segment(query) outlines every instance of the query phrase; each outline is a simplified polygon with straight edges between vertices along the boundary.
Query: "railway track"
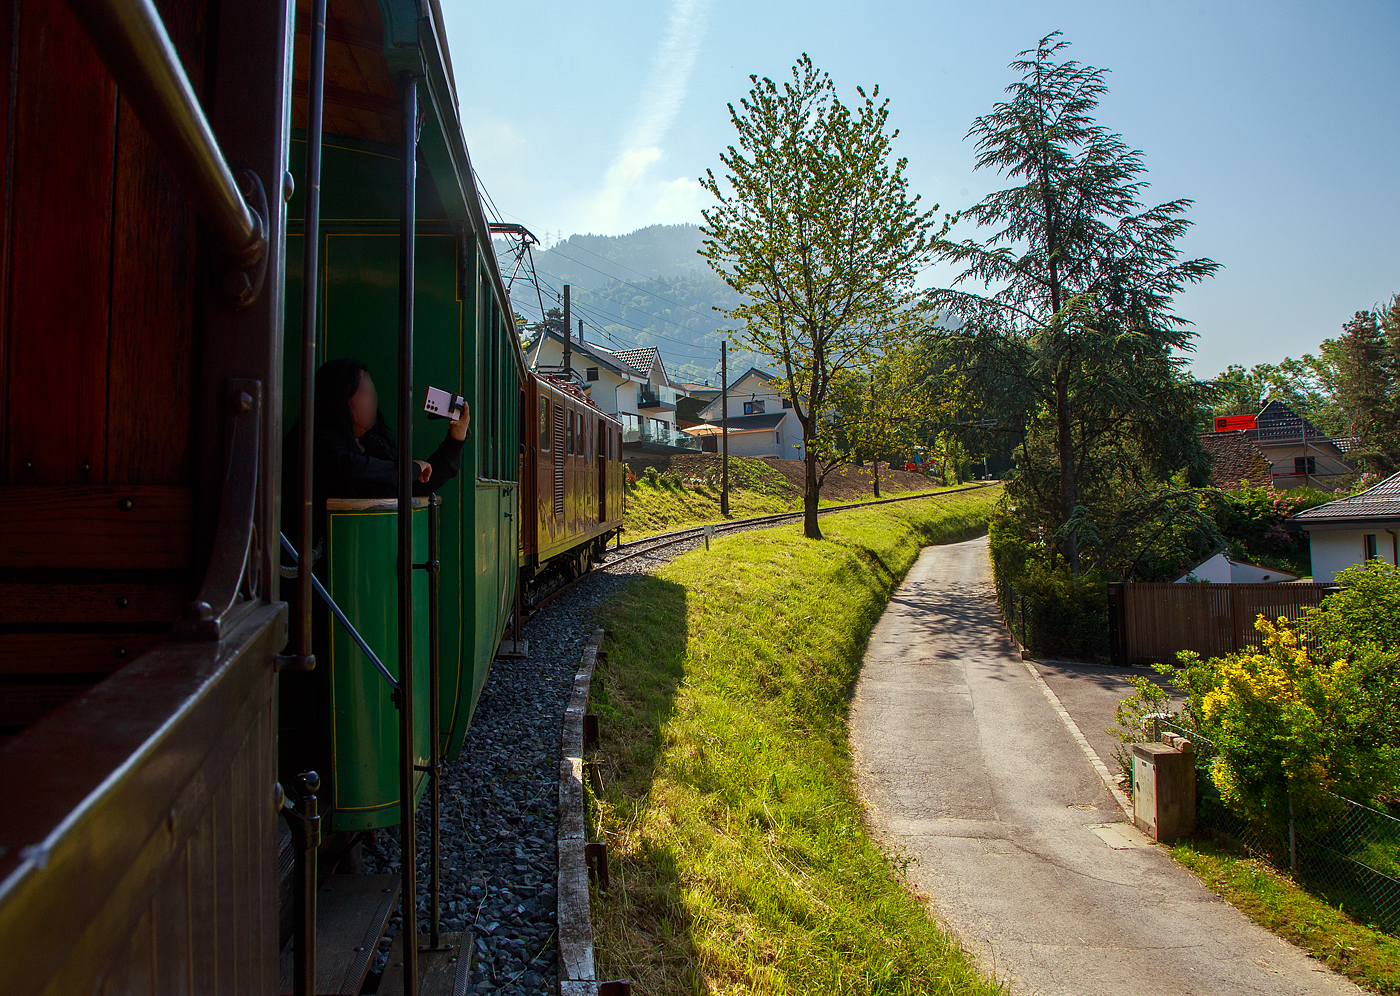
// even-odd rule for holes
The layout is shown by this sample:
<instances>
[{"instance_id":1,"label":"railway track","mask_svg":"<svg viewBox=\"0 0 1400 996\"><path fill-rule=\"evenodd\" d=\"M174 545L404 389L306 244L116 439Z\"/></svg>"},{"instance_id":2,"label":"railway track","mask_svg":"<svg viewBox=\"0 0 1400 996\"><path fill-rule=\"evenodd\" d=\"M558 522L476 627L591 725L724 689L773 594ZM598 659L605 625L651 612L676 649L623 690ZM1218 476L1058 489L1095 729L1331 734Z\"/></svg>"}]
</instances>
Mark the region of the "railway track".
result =
<instances>
[{"instance_id":1,"label":"railway track","mask_svg":"<svg viewBox=\"0 0 1400 996\"><path fill-rule=\"evenodd\" d=\"M607 559L588 572L551 590L530 606L524 620L528 621L553 600L589 578L634 559L652 554L665 548L703 538L707 526L701 525L619 544L609 549ZM953 489L823 507L818 510L819 515L886 504L938 497L991 487L994 483L981 483ZM800 511L745 518L710 524L715 535L755 528L762 528L802 519L805 513Z\"/></svg>"}]
</instances>

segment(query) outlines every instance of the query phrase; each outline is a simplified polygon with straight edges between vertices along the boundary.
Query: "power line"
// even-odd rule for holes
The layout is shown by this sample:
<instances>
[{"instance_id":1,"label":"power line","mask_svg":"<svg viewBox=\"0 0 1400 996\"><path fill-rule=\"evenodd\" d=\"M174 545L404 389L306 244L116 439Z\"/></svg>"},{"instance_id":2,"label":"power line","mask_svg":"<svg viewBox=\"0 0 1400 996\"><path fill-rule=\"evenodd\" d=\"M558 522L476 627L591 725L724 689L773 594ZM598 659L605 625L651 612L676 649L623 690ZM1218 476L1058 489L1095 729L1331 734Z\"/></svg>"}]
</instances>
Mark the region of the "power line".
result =
<instances>
[{"instance_id":1,"label":"power line","mask_svg":"<svg viewBox=\"0 0 1400 996\"><path fill-rule=\"evenodd\" d=\"M621 316L606 310L597 304L583 305L581 301L574 301L575 309L583 311L597 320L600 316L610 324L618 325L649 337L672 343L697 355L706 356L712 355L707 348L693 343L689 343L666 336L651 329L646 329L630 324ZM556 300L560 299L560 292L546 281L540 282L548 287ZM670 348L670 352L676 353L681 351ZM651 317L665 321L659 317L652 315ZM725 330L714 330L721 333Z\"/></svg>"},{"instance_id":2,"label":"power line","mask_svg":"<svg viewBox=\"0 0 1400 996\"><path fill-rule=\"evenodd\" d=\"M547 251L558 253L565 259L580 266L584 267L607 277L617 282L633 288L641 292L654 297L658 296L655 292L647 289L630 281L624 280L595 267L560 252L558 246ZM679 303L678 306L687 310L704 318L709 318L713 320L714 315L708 315L693 308ZM680 293L685 294L694 298L698 301L702 300L697 296L681 290ZM597 258L607 261L605 257L592 253ZM627 267L621 267L635 273L639 272ZM665 278L648 278L659 282ZM572 243L565 242L560 244L572 246ZM646 276L644 273L639 275ZM586 252L590 250L583 249ZM580 246L576 248L584 248Z\"/></svg>"}]
</instances>

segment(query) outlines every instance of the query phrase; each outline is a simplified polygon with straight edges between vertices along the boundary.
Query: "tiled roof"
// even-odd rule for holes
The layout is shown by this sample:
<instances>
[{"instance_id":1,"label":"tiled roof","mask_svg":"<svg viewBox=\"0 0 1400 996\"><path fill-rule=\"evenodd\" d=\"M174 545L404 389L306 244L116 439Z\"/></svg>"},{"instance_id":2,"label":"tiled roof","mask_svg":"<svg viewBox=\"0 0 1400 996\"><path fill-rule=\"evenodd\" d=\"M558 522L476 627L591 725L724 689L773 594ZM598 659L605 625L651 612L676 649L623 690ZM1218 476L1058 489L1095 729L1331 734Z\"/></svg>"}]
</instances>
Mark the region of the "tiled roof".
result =
<instances>
[{"instance_id":1,"label":"tiled roof","mask_svg":"<svg viewBox=\"0 0 1400 996\"><path fill-rule=\"evenodd\" d=\"M1313 521L1364 519L1400 519L1400 472L1385 479L1371 488L1356 495L1331 502L1302 512L1292 517L1294 520Z\"/></svg>"},{"instance_id":2,"label":"tiled roof","mask_svg":"<svg viewBox=\"0 0 1400 996\"><path fill-rule=\"evenodd\" d=\"M573 353L585 355L620 374L624 373L624 365L613 365L613 353L599 346L570 339L570 348ZM550 328L544 335L539 336L530 348L528 358L531 363L538 363L542 346L546 338L563 345L564 337ZM632 374L629 368L625 373Z\"/></svg>"},{"instance_id":3,"label":"tiled roof","mask_svg":"<svg viewBox=\"0 0 1400 996\"><path fill-rule=\"evenodd\" d=\"M613 355L643 375L649 375L654 364L658 359L658 350L654 347L643 347L639 348L613 351Z\"/></svg>"},{"instance_id":4,"label":"tiled roof","mask_svg":"<svg viewBox=\"0 0 1400 996\"><path fill-rule=\"evenodd\" d=\"M1256 428L1250 433L1257 442L1264 444L1277 443L1284 444L1301 441L1305 437L1310 441L1327 442L1328 436L1308 420L1302 417L1286 404L1277 400L1266 403L1256 416Z\"/></svg>"},{"instance_id":5,"label":"tiled roof","mask_svg":"<svg viewBox=\"0 0 1400 996\"><path fill-rule=\"evenodd\" d=\"M1212 468L1209 482L1212 486L1227 490L1239 487L1242 480L1256 486L1268 486L1271 482L1271 463L1244 431L1200 433L1200 439L1203 447L1212 457Z\"/></svg>"},{"instance_id":6,"label":"tiled roof","mask_svg":"<svg viewBox=\"0 0 1400 996\"><path fill-rule=\"evenodd\" d=\"M774 429L781 423L787 412L781 411L762 415L730 417L728 421L728 429L731 433L757 430ZM721 426L721 419L713 418L706 423L717 428Z\"/></svg>"}]
</instances>

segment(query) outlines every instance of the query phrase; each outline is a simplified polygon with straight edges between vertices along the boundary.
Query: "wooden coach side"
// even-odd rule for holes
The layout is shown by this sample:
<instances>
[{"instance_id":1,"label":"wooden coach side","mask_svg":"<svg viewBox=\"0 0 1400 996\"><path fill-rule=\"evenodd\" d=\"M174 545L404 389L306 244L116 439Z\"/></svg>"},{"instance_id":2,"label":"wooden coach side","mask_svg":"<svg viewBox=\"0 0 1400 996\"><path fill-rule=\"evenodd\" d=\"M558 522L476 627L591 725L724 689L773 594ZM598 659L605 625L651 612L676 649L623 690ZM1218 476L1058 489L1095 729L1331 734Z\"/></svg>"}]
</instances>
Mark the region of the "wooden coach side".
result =
<instances>
[{"instance_id":1,"label":"wooden coach side","mask_svg":"<svg viewBox=\"0 0 1400 996\"><path fill-rule=\"evenodd\" d=\"M238 4L156 1L222 151L236 170L251 170L267 194L267 282L245 308L229 304L227 258L195 214L195 200L136 114L64 0L0 4L0 87L9 111L0 124L6 174L0 206L0 744L0 943L7 993L270 991L277 985L275 656L285 641L285 609L270 599L278 525L280 369L289 16L286 2L243 0Z\"/></svg>"},{"instance_id":2,"label":"wooden coach side","mask_svg":"<svg viewBox=\"0 0 1400 996\"><path fill-rule=\"evenodd\" d=\"M533 569L602 539L620 527L622 517L620 424L575 394L536 376L536 399L532 406L535 431L528 454L534 478L533 526L536 539L533 550Z\"/></svg>"}]
</instances>

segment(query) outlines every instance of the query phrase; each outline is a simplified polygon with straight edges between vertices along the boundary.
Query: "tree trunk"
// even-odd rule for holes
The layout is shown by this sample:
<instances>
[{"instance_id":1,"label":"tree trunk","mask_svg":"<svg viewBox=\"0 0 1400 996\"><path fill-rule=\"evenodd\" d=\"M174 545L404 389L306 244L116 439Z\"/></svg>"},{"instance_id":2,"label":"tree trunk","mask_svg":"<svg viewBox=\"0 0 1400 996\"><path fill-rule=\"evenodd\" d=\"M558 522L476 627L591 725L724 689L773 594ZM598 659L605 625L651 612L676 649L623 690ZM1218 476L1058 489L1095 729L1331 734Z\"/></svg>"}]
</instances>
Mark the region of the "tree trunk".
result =
<instances>
[{"instance_id":1,"label":"tree trunk","mask_svg":"<svg viewBox=\"0 0 1400 996\"><path fill-rule=\"evenodd\" d=\"M819 526L817 510L819 498L819 491L816 456L811 446L811 439L804 438L805 485L804 490L804 536L809 539L820 540L822 536Z\"/></svg>"},{"instance_id":2,"label":"tree trunk","mask_svg":"<svg viewBox=\"0 0 1400 996\"><path fill-rule=\"evenodd\" d=\"M878 500L881 496L880 492L879 469L879 461L877 457L872 462L873 490L874 498Z\"/></svg>"},{"instance_id":3,"label":"tree trunk","mask_svg":"<svg viewBox=\"0 0 1400 996\"><path fill-rule=\"evenodd\" d=\"M1073 514L1077 498L1068 388L1070 368L1068 360L1062 360L1057 374L1055 388L1057 423L1057 451L1060 465L1061 479L1062 524L1068 522ZM1072 533L1066 537L1063 549L1073 575L1077 577L1079 570L1079 557L1076 535Z\"/></svg>"}]
</instances>

